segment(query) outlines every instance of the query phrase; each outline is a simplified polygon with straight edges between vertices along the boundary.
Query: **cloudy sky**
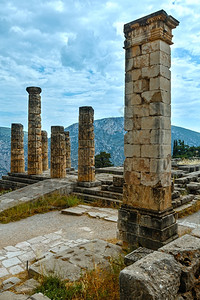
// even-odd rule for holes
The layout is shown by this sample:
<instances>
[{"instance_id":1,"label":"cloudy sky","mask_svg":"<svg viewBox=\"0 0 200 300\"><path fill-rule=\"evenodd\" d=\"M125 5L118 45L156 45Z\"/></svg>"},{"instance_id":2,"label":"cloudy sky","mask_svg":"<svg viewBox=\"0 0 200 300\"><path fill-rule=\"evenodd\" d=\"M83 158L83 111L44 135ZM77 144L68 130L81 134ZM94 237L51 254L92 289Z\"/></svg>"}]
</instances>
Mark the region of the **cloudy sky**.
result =
<instances>
[{"instance_id":1,"label":"cloudy sky","mask_svg":"<svg viewBox=\"0 0 200 300\"><path fill-rule=\"evenodd\" d=\"M70 125L78 121L78 107L84 105L93 106L95 113L95 119L123 116L124 88L124 75L123 24L156 11L162 9L180 21L180 25L174 31L172 51L172 124L195 130L200 132L200 0L104 0L0 0L0 126L10 127L10 123L22 123L27 131L27 109L28 95L26 91L26 86L40 86L42 90L42 128L50 132L50 125Z\"/></svg>"}]
</instances>

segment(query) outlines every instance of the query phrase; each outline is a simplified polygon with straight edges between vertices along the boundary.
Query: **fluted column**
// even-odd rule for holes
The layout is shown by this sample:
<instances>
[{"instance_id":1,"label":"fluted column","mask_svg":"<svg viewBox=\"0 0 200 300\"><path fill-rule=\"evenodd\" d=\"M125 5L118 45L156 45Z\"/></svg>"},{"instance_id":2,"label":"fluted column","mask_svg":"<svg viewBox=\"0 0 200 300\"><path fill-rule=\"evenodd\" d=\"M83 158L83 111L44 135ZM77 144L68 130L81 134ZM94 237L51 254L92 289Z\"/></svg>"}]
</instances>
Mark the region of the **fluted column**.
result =
<instances>
[{"instance_id":1,"label":"fluted column","mask_svg":"<svg viewBox=\"0 0 200 300\"><path fill-rule=\"evenodd\" d=\"M13 123L11 126L11 173L23 173L25 172L24 155L24 139L23 126L24 125L20 124Z\"/></svg>"},{"instance_id":2,"label":"fluted column","mask_svg":"<svg viewBox=\"0 0 200 300\"><path fill-rule=\"evenodd\" d=\"M52 126L51 129L51 178L62 178L66 177L66 146L64 128L63 126Z\"/></svg>"},{"instance_id":3,"label":"fluted column","mask_svg":"<svg viewBox=\"0 0 200 300\"><path fill-rule=\"evenodd\" d=\"M42 130L41 132L42 136L42 161L43 171L49 170L48 169L48 136L46 131Z\"/></svg>"},{"instance_id":4,"label":"fluted column","mask_svg":"<svg viewBox=\"0 0 200 300\"><path fill-rule=\"evenodd\" d=\"M33 175L42 174L42 151L41 130L41 98L40 94L42 90L41 89L40 87L27 87L26 91L29 93L29 101L28 122L28 174Z\"/></svg>"},{"instance_id":5,"label":"fluted column","mask_svg":"<svg viewBox=\"0 0 200 300\"><path fill-rule=\"evenodd\" d=\"M94 158L95 153L94 142L94 111L92 107L89 106L79 107L79 138L78 159L78 181L81 182L91 182L95 181L95 170L94 163L95 165Z\"/></svg>"},{"instance_id":6,"label":"fluted column","mask_svg":"<svg viewBox=\"0 0 200 300\"><path fill-rule=\"evenodd\" d=\"M70 140L69 131L65 131L65 135L66 147L66 167L67 169L71 169L71 144Z\"/></svg>"}]
</instances>

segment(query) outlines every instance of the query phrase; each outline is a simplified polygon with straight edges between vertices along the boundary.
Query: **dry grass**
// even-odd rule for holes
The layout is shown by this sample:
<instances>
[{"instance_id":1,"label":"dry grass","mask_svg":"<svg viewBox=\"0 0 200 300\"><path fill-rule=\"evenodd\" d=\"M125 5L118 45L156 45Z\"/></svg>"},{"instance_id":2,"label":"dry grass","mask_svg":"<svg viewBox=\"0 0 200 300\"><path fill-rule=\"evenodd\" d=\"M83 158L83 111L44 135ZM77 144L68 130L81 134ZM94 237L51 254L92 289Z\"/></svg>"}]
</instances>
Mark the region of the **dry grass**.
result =
<instances>
[{"instance_id":1,"label":"dry grass","mask_svg":"<svg viewBox=\"0 0 200 300\"><path fill-rule=\"evenodd\" d=\"M107 269L103 269L97 266L91 271L87 271L78 281L74 282L65 282L56 277L51 276L42 278L40 287L33 292L42 292L52 300L108 300L116 300L120 298L119 291L119 273L124 267L122 258L119 259L110 262L110 268Z\"/></svg>"},{"instance_id":2,"label":"dry grass","mask_svg":"<svg viewBox=\"0 0 200 300\"><path fill-rule=\"evenodd\" d=\"M200 164L200 160L198 159L182 159L182 160L177 162L178 165L191 165Z\"/></svg>"},{"instance_id":3,"label":"dry grass","mask_svg":"<svg viewBox=\"0 0 200 300\"><path fill-rule=\"evenodd\" d=\"M81 203L81 202L77 197L70 195L65 195L53 194L51 195L45 196L38 199L34 201L25 203L22 203L12 208L6 210L0 213L0 223L6 223L18 221L18 220L26 218L39 213L43 213L68 207L75 206Z\"/></svg>"}]
</instances>

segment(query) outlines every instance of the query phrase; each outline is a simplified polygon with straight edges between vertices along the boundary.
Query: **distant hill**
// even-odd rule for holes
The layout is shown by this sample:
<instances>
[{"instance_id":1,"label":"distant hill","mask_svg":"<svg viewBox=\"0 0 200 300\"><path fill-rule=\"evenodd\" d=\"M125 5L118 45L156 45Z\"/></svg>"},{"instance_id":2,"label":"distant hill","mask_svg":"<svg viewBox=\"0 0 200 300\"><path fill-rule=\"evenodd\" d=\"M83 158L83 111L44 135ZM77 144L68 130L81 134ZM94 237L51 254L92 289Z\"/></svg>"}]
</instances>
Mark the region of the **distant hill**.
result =
<instances>
[{"instance_id":1,"label":"distant hill","mask_svg":"<svg viewBox=\"0 0 200 300\"><path fill-rule=\"evenodd\" d=\"M124 151L123 147L124 141L123 137L124 135L124 117L118 117L114 118L107 118L94 121L95 135L95 150L97 155L101 151L105 151L111 154L111 159L114 165L117 166L123 165L124 157ZM11 132L10 128L0 127L0 176L7 173L10 169L10 138ZM172 126L172 147L174 139L180 140L178 139L184 140L186 145L187 144L190 146L200 146L200 133L180 127ZM78 123L76 123L64 129L70 132L71 141L72 159L72 166L77 168L78 152ZM27 133L26 131L24 136L25 152L25 160L27 166Z\"/></svg>"}]
</instances>

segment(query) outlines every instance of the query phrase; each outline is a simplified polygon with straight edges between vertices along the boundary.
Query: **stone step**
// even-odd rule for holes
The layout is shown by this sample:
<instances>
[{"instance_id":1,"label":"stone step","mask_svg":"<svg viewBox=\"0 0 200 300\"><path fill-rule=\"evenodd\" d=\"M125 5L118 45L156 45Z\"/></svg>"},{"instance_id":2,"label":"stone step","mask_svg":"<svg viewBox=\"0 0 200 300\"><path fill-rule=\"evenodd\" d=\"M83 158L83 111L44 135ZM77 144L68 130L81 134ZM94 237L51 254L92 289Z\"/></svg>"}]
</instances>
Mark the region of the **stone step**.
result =
<instances>
[{"instance_id":1,"label":"stone step","mask_svg":"<svg viewBox=\"0 0 200 300\"><path fill-rule=\"evenodd\" d=\"M113 193L118 193L122 194L123 192L123 187L116 187L112 185L102 185L101 188L101 190L106 191L115 192Z\"/></svg>"},{"instance_id":2,"label":"stone step","mask_svg":"<svg viewBox=\"0 0 200 300\"><path fill-rule=\"evenodd\" d=\"M118 200L119 199L107 198L98 196L87 194L79 193L75 192L72 194L78 197L76 198L83 199L86 203L95 202L102 202L106 204L118 204L118 205L122 204L122 201Z\"/></svg>"},{"instance_id":3,"label":"stone step","mask_svg":"<svg viewBox=\"0 0 200 300\"><path fill-rule=\"evenodd\" d=\"M33 175L29 175L26 173L13 173L9 172L8 175L9 176L21 178L27 178L39 181L44 181L42 180L50 179L50 176Z\"/></svg>"},{"instance_id":4,"label":"stone step","mask_svg":"<svg viewBox=\"0 0 200 300\"><path fill-rule=\"evenodd\" d=\"M0 180L0 189L6 189L4 190L10 189L14 190L17 189L22 188L28 185L28 184L23 183L19 182L16 182L8 180Z\"/></svg>"},{"instance_id":5,"label":"stone step","mask_svg":"<svg viewBox=\"0 0 200 300\"><path fill-rule=\"evenodd\" d=\"M9 176L2 176L2 179L5 180L12 181L16 182L29 184L33 184L38 182L38 180L34 180L29 178L21 177L12 176L8 175Z\"/></svg>"},{"instance_id":6,"label":"stone step","mask_svg":"<svg viewBox=\"0 0 200 300\"><path fill-rule=\"evenodd\" d=\"M122 200L122 194L108 191L103 191L99 189L95 188L90 188L76 187L74 190L74 192L79 193L87 194L101 197L114 199L121 200Z\"/></svg>"}]
</instances>

